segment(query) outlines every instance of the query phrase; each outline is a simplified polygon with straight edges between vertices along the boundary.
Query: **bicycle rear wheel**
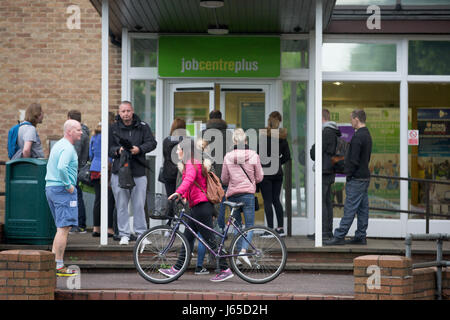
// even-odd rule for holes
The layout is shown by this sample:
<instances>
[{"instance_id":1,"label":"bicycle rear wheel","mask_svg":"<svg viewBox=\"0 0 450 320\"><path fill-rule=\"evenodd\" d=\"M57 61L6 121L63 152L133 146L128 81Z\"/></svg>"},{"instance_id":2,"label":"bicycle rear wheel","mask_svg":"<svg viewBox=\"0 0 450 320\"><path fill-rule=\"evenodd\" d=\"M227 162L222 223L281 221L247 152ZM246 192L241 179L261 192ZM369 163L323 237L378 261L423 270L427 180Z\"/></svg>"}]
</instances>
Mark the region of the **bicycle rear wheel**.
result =
<instances>
[{"instance_id":1,"label":"bicycle rear wheel","mask_svg":"<svg viewBox=\"0 0 450 320\"><path fill-rule=\"evenodd\" d=\"M187 240L181 232L177 231L172 235L173 230L168 226L157 226L143 233L136 241L133 253L134 261L138 273L146 280L155 283L162 284L171 282L179 278L185 271L189 265L191 254L191 250ZM176 275L169 277L160 272L160 269L169 269L177 263L181 252L183 252L182 256L183 264Z\"/></svg>"},{"instance_id":2,"label":"bicycle rear wheel","mask_svg":"<svg viewBox=\"0 0 450 320\"><path fill-rule=\"evenodd\" d=\"M254 226L244 230L233 239L230 248L230 255L239 255L241 256L230 257L230 264L235 273L245 281L256 284L261 284L274 280L284 269L287 258L287 250L283 240L274 230L261 226ZM247 245L246 254L240 254L242 247Z\"/></svg>"}]
</instances>

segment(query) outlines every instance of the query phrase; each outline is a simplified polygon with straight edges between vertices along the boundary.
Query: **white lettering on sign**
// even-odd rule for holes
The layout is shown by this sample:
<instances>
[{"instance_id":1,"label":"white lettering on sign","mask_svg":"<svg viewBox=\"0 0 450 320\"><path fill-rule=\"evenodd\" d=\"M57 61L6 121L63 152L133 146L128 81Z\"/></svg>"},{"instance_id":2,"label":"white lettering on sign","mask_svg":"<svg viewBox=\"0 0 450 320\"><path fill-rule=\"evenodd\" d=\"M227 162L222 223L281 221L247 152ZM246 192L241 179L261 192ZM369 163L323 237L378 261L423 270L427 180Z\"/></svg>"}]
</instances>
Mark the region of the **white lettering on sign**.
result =
<instances>
[{"instance_id":1,"label":"white lettering on sign","mask_svg":"<svg viewBox=\"0 0 450 320\"><path fill-rule=\"evenodd\" d=\"M242 59L238 61L230 61L221 59L217 60L198 60L194 58L190 59L185 59L184 56L181 60L181 68L180 72L183 73L186 71L231 71L235 73L242 71L258 71L258 61L247 61L246 59Z\"/></svg>"}]
</instances>

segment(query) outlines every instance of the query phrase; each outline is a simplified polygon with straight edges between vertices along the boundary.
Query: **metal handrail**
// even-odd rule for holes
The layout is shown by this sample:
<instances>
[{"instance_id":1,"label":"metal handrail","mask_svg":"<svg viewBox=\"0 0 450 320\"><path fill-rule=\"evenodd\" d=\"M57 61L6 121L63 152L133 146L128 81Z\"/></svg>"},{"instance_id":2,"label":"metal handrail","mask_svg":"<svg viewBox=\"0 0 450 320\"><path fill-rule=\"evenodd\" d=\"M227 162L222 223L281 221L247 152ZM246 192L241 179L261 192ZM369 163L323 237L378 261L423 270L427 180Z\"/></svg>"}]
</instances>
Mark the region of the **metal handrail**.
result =
<instances>
[{"instance_id":1,"label":"metal handrail","mask_svg":"<svg viewBox=\"0 0 450 320\"><path fill-rule=\"evenodd\" d=\"M431 211L429 191L430 191L430 183L450 185L450 181L436 180L416 178L407 177L409 178L394 176L372 175L371 174L371 178L377 178L395 180L401 180L411 182L424 183L426 187L426 207L425 212L412 210L405 210L390 208L373 207L369 207L369 210L383 211L390 212L425 215L426 223L426 233L429 234L429 223L430 217L434 216L439 217L445 217L450 219L450 215L444 214L432 213ZM345 207L341 204L333 203L333 207Z\"/></svg>"},{"instance_id":2,"label":"metal handrail","mask_svg":"<svg viewBox=\"0 0 450 320\"><path fill-rule=\"evenodd\" d=\"M450 265L450 261L443 260L443 251L442 249L443 245L443 241L450 241L450 234L408 234L405 239L406 249L405 256L411 259L412 253L412 240L437 240L437 250L436 261L417 263L412 265L413 269L419 268L432 267L437 267L437 272L436 295L438 296L438 300L442 300L442 268Z\"/></svg>"}]
</instances>

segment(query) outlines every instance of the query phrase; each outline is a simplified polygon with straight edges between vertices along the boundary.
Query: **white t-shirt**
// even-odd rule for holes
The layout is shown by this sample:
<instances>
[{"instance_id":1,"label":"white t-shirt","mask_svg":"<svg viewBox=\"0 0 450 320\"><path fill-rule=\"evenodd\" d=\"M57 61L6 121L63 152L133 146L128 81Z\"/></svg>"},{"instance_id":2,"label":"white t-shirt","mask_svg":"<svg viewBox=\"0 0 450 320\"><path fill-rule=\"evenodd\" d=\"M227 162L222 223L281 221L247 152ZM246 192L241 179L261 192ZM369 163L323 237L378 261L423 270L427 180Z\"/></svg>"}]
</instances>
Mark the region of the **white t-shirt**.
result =
<instances>
[{"instance_id":1,"label":"white t-shirt","mask_svg":"<svg viewBox=\"0 0 450 320\"><path fill-rule=\"evenodd\" d=\"M22 158L23 156L22 154L25 142L28 141L32 141L33 143L31 149L31 153L30 158L44 158L44 154L42 146L41 141L35 127L32 125L23 125L19 127L18 136L18 140L17 140L19 148L20 148L12 158L11 160Z\"/></svg>"}]
</instances>

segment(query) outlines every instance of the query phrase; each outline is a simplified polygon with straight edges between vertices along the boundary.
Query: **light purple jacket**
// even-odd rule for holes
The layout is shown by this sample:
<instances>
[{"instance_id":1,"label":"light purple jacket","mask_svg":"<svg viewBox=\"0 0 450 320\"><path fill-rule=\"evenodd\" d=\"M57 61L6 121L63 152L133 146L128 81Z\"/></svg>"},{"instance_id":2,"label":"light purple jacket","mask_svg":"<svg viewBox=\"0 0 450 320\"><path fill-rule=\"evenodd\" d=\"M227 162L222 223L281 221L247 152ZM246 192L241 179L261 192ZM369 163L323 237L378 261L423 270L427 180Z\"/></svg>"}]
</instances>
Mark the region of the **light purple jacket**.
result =
<instances>
[{"instance_id":1,"label":"light purple jacket","mask_svg":"<svg viewBox=\"0 0 450 320\"><path fill-rule=\"evenodd\" d=\"M226 196L227 198L236 194L254 194L256 190L256 183L262 182L264 175L259 156L255 151L248 149L236 149L226 154L223 165L221 177L221 180L224 185L228 185ZM246 175L242 169L244 169L249 178ZM251 183L249 180L250 177Z\"/></svg>"}]
</instances>

